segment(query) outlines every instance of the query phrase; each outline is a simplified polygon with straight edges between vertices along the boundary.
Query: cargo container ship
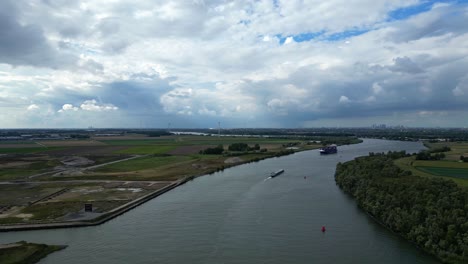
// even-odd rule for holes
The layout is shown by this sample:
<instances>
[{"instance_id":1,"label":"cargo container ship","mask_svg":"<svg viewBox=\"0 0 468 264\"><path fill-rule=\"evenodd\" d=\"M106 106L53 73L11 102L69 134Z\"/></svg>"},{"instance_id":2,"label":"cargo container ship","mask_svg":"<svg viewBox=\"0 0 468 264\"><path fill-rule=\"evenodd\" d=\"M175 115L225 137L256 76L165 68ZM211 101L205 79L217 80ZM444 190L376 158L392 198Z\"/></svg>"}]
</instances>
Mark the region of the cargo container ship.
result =
<instances>
[{"instance_id":1,"label":"cargo container ship","mask_svg":"<svg viewBox=\"0 0 468 264\"><path fill-rule=\"evenodd\" d=\"M319 149L321 155L322 154L332 154L337 153L337 145L333 144L331 145L330 145L323 147Z\"/></svg>"}]
</instances>

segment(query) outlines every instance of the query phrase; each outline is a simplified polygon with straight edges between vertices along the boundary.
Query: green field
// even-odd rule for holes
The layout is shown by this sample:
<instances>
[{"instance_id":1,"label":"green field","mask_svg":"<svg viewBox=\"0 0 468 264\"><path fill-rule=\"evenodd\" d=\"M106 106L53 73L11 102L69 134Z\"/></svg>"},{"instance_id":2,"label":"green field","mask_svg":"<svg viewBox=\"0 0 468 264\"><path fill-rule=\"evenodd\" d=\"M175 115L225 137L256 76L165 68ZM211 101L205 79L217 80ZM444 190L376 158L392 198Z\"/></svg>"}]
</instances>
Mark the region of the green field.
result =
<instances>
[{"instance_id":1,"label":"green field","mask_svg":"<svg viewBox=\"0 0 468 264\"><path fill-rule=\"evenodd\" d=\"M26 148L0 148L0 154L18 154L37 153L46 151L60 149L57 147L28 147Z\"/></svg>"},{"instance_id":2,"label":"green field","mask_svg":"<svg viewBox=\"0 0 468 264\"><path fill-rule=\"evenodd\" d=\"M6 168L0 168L0 180L14 180L40 173L45 172L60 164L57 160L49 160L47 161L38 161L28 165L18 167Z\"/></svg>"},{"instance_id":3,"label":"green field","mask_svg":"<svg viewBox=\"0 0 468 264\"><path fill-rule=\"evenodd\" d=\"M468 163L464 162L459 162L459 155L467 155L467 150L468 144L459 142L444 142L442 143L426 143L425 145L431 148L438 148L446 146L450 147L452 151L445 152L446 158L442 160L415 160L415 156L402 158L394 161L397 166L404 170L411 171L413 175L424 177L439 177L453 180L456 183L461 186L468 187Z\"/></svg>"},{"instance_id":4,"label":"green field","mask_svg":"<svg viewBox=\"0 0 468 264\"><path fill-rule=\"evenodd\" d=\"M227 137L205 136L167 136L165 137L161 137L157 139L138 139L116 140L101 140L99 141L109 145L124 146L136 146L159 145L173 145L177 146L194 145L214 145L223 144L225 145L233 143L244 143L253 144L257 143L262 144L280 144L298 141L301 141L301 139L281 139L277 138L245 137Z\"/></svg>"},{"instance_id":5,"label":"green field","mask_svg":"<svg viewBox=\"0 0 468 264\"><path fill-rule=\"evenodd\" d=\"M422 167L418 166L414 168L433 175L440 176L452 177L456 178L467 179L468 181L468 169L464 168L458 168L438 167Z\"/></svg>"},{"instance_id":6,"label":"green field","mask_svg":"<svg viewBox=\"0 0 468 264\"><path fill-rule=\"evenodd\" d=\"M468 169L468 163L442 160L438 161L437 161L415 160L412 164L415 167L431 167L450 168L455 168Z\"/></svg>"}]
</instances>

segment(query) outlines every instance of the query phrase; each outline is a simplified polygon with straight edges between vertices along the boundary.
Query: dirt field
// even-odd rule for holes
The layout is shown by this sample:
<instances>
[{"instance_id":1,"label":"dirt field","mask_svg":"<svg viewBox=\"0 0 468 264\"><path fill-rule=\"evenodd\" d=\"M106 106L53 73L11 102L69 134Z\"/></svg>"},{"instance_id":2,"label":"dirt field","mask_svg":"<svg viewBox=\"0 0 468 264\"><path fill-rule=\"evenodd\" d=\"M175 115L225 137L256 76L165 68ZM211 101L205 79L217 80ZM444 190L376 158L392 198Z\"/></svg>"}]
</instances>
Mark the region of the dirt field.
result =
<instances>
[{"instance_id":1,"label":"dirt field","mask_svg":"<svg viewBox=\"0 0 468 264\"><path fill-rule=\"evenodd\" d=\"M0 143L0 149L3 148L26 148L39 147L43 147L33 142L30 143L26 144L6 144Z\"/></svg>"},{"instance_id":2,"label":"dirt field","mask_svg":"<svg viewBox=\"0 0 468 264\"><path fill-rule=\"evenodd\" d=\"M134 140L149 139L157 139L157 137L148 137L147 135L137 134L126 134L128 135L116 136L95 136L91 138L94 140L131 140L136 139Z\"/></svg>"},{"instance_id":3,"label":"dirt field","mask_svg":"<svg viewBox=\"0 0 468 264\"><path fill-rule=\"evenodd\" d=\"M60 149L42 152L52 155L72 156L77 155L75 156L97 155L108 155L128 148L128 146L111 146L104 145L100 146L90 146L72 147L64 149Z\"/></svg>"},{"instance_id":4,"label":"dirt field","mask_svg":"<svg viewBox=\"0 0 468 264\"><path fill-rule=\"evenodd\" d=\"M49 141L41 141L35 142L39 145L49 147L71 147L75 146L79 147L88 146L102 146L107 145L104 143L99 141L91 140L53 140Z\"/></svg>"},{"instance_id":5,"label":"dirt field","mask_svg":"<svg viewBox=\"0 0 468 264\"><path fill-rule=\"evenodd\" d=\"M239 163L243 161L241 158L237 157L231 157L227 159L224 162L224 163L229 164Z\"/></svg>"}]
</instances>

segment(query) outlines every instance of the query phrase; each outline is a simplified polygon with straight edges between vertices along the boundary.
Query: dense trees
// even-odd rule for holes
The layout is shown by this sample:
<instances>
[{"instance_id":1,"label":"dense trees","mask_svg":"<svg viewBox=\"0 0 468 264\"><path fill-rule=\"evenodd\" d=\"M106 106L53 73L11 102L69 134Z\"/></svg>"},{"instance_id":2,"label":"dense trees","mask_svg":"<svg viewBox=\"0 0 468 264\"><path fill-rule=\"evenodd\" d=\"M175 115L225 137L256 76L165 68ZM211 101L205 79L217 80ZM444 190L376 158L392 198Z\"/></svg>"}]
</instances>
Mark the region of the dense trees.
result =
<instances>
[{"instance_id":1,"label":"dense trees","mask_svg":"<svg viewBox=\"0 0 468 264\"><path fill-rule=\"evenodd\" d=\"M207 148L204 150L200 150L200 154L215 155L219 155L223 153L224 149L223 145L218 145L217 147L211 148Z\"/></svg>"},{"instance_id":2,"label":"dense trees","mask_svg":"<svg viewBox=\"0 0 468 264\"><path fill-rule=\"evenodd\" d=\"M420 151L416 156L416 160L439 160L444 159L446 155L443 153L439 153L431 154L430 152L426 151Z\"/></svg>"},{"instance_id":3,"label":"dense trees","mask_svg":"<svg viewBox=\"0 0 468 264\"><path fill-rule=\"evenodd\" d=\"M229 144L228 150L231 151L245 151L260 150L260 148L259 144L255 144L254 147L250 147L248 144L244 143L234 143L230 145Z\"/></svg>"},{"instance_id":4,"label":"dense trees","mask_svg":"<svg viewBox=\"0 0 468 264\"><path fill-rule=\"evenodd\" d=\"M410 172L403 171L393 164L393 159L405 156L405 152L390 152L389 154L375 153L367 157L362 157L343 164L338 164L335 179L339 187L354 197L359 205L372 216L390 229L406 238L428 252L435 255L443 261L451 263L468 263L468 191L459 187L451 181L434 178L424 178L412 176Z\"/></svg>"}]
</instances>

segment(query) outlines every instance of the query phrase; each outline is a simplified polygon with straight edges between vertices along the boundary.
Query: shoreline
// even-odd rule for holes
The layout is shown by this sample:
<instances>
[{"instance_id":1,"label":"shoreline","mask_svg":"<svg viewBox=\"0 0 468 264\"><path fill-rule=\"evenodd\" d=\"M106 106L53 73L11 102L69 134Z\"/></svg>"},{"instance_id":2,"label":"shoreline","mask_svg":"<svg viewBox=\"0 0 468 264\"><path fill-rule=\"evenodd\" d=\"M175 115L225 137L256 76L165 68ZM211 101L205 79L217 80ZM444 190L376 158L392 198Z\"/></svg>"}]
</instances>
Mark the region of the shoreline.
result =
<instances>
[{"instance_id":1,"label":"shoreline","mask_svg":"<svg viewBox=\"0 0 468 264\"><path fill-rule=\"evenodd\" d=\"M276 158L300 152L314 150L316 149L305 149L303 150L296 151L280 154L282 155L274 155L235 163L231 163L223 165L222 168L217 168L203 174L197 175L187 176L181 179L175 181L164 187L116 208L92 220L84 221L56 222L32 224L22 224L0 225L0 233L5 232L15 232L33 230L53 229L64 228L76 228L100 225L117 217L167 192L196 178L209 175L229 168L254 162L258 162L265 159Z\"/></svg>"},{"instance_id":2,"label":"shoreline","mask_svg":"<svg viewBox=\"0 0 468 264\"><path fill-rule=\"evenodd\" d=\"M198 177L210 175L229 168L263 160L273 158L277 158L293 154L300 152L316 150L319 148L315 148L298 150L294 150L276 153L274 155L243 161L236 163L229 163L225 164L220 168L216 168L203 174L187 176L181 179L179 179L164 187L116 208L92 220L83 221L55 222L32 224L27 223L23 224L0 225L0 233L5 232L14 232L32 230L54 229L63 228L76 228L100 225L117 217L165 193ZM358 144L362 143L362 140L359 142L348 144L342 144L339 146Z\"/></svg>"},{"instance_id":3,"label":"shoreline","mask_svg":"<svg viewBox=\"0 0 468 264\"><path fill-rule=\"evenodd\" d=\"M174 182L164 187L132 201L128 203L115 208L101 216L100 216L95 219L87 221L54 222L49 223L31 224L0 225L0 232L10 232L32 230L50 229L65 228L72 228L81 227L94 226L102 224L135 208L142 204L179 186L184 184L189 181L194 179L196 176L190 176Z\"/></svg>"}]
</instances>

